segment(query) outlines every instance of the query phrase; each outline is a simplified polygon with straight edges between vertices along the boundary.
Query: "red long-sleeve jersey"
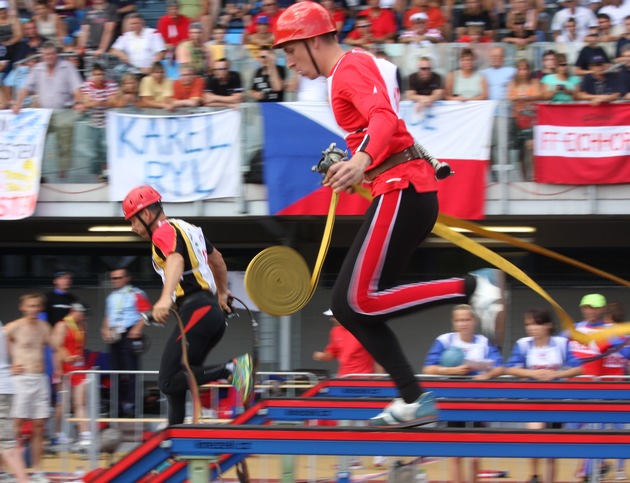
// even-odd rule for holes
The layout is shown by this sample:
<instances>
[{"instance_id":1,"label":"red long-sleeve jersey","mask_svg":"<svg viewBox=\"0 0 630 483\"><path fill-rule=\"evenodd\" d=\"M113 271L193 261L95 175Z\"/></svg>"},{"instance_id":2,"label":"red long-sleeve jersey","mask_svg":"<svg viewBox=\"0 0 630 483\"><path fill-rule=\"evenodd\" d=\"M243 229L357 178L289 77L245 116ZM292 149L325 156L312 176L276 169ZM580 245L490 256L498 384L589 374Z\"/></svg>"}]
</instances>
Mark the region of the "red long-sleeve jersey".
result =
<instances>
[{"instance_id":1,"label":"red long-sleeve jersey","mask_svg":"<svg viewBox=\"0 0 630 483\"><path fill-rule=\"evenodd\" d=\"M367 171L377 166L390 156L410 147L414 141L403 120L398 118L397 107L399 99L399 89L394 78L387 74L387 83L373 55L359 49L355 49L346 53L333 67L328 77L331 107L338 125L347 132L346 142L352 153L363 151L370 155L373 160ZM432 167L425 160L416 160L395 166L379 176L371 183L371 190L374 197L395 189L404 189L411 183L418 192L438 191Z\"/></svg>"}]
</instances>

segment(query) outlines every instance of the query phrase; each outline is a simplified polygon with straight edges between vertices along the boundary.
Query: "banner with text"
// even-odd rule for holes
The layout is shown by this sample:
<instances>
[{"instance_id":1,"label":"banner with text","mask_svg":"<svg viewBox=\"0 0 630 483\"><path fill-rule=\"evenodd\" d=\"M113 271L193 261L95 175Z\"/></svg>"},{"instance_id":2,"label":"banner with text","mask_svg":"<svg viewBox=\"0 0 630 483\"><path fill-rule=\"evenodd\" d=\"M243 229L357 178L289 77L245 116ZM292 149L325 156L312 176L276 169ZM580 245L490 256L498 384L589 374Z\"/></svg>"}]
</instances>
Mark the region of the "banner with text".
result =
<instances>
[{"instance_id":1,"label":"banner with text","mask_svg":"<svg viewBox=\"0 0 630 483\"><path fill-rule=\"evenodd\" d=\"M160 192L166 202L187 202L206 199L233 197L239 195L241 147L241 115L239 110L226 110L217 112L171 116L151 116L108 111L108 165L110 180L110 201L121 201L133 187L143 184L151 185Z\"/></svg>"},{"instance_id":2,"label":"banner with text","mask_svg":"<svg viewBox=\"0 0 630 483\"><path fill-rule=\"evenodd\" d=\"M538 120L534 130L534 157L535 181L542 183L559 184L609 184L630 183L630 110L627 104L608 104L597 106L582 104L556 105L551 104L540 104L538 108Z\"/></svg>"},{"instance_id":3,"label":"banner with text","mask_svg":"<svg viewBox=\"0 0 630 483\"><path fill-rule=\"evenodd\" d=\"M43 152L46 135L52 111L48 109L23 109L17 116L8 110L0 111L0 219L9 220L23 219L32 215L35 209L39 192Z\"/></svg>"},{"instance_id":4,"label":"banner with text","mask_svg":"<svg viewBox=\"0 0 630 483\"><path fill-rule=\"evenodd\" d=\"M278 215L326 215L330 197L329 189L321 186L321 175L312 172L311 167L317 163L323 151L332 141L345 150L344 134L337 125L328 104L322 103L265 103L261 105L265 124L263 163L271 213ZM485 189L490 153L490 147L493 119L496 103L492 101L458 102L446 101L416 112L414 102L401 102L400 115L405 121L412 135L437 158L450 164L456 175L439 183L440 210L450 215L468 219L481 219L484 215ZM357 195L342 194L337 214L350 215L363 214L368 204Z\"/></svg>"}]
</instances>

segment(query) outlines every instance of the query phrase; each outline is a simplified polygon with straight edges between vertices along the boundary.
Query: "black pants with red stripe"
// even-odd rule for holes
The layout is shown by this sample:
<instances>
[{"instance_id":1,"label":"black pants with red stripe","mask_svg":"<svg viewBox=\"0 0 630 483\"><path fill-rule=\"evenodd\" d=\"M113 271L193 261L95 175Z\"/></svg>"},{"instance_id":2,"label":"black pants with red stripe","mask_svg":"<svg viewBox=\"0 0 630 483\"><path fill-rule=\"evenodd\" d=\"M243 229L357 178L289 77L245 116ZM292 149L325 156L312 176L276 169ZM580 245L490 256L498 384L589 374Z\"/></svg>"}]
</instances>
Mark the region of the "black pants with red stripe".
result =
<instances>
[{"instance_id":1,"label":"black pants with red stripe","mask_svg":"<svg viewBox=\"0 0 630 483\"><path fill-rule=\"evenodd\" d=\"M218 366L208 367L203 366L205 359L210 352L220 341L224 334L226 326L225 316L215 297L208 293L206 297L197 297L189 302L184 301L179 310L179 314L184 325L188 344L187 348L189 364L195 376L198 385L229 377L232 373L226 369L224 364ZM163 351L160 367L158 382L160 390L166 395L168 402L168 420L170 425L183 423L185 415L186 394L189 386L182 360L181 332L177 323L168 338Z\"/></svg>"},{"instance_id":2,"label":"black pants with red stripe","mask_svg":"<svg viewBox=\"0 0 630 483\"><path fill-rule=\"evenodd\" d=\"M428 304L445 303L460 303L466 300L466 281L462 278L408 284L397 286L399 279L417 247L430 233L436 221L438 212L437 193L419 193L411 186L403 190L395 190L375 198L367 211L365 219L345 259L333 289L331 308L334 315L361 343L381 366L389 373L396 384L401 397L409 404L414 401L423 393L394 333L386 323L388 319L420 309ZM420 338L421 328L417 331Z\"/></svg>"}]
</instances>

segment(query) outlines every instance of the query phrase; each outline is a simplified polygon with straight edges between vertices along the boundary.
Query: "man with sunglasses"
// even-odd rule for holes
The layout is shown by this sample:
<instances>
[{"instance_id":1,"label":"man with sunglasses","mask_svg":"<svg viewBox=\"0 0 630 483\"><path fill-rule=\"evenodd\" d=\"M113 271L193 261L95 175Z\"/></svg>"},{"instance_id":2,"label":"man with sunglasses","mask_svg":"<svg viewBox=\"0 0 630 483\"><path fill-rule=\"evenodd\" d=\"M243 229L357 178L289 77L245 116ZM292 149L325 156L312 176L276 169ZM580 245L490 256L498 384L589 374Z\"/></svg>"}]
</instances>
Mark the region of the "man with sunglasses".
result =
<instances>
[{"instance_id":1,"label":"man with sunglasses","mask_svg":"<svg viewBox=\"0 0 630 483\"><path fill-rule=\"evenodd\" d=\"M409 89L405 92L406 99L416 102L416 112L430 106L437 101L442 99L444 94L443 81L442 77L432 70L431 58L424 56L418 60L418 71L410 74L408 81Z\"/></svg>"},{"instance_id":2,"label":"man with sunglasses","mask_svg":"<svg viewBox=\"0 0 630 483\"><path fill-rule=\"evenodd\" d=\"M207 78L206 87L204 95L204 105L210 107L233 107L239 104L243 101L243 90L241 78L239 72L230 70L230 62L225 58L217 59L213 64L211 76Z\"/></svg>"},{"instance_id":3,"label":"man with sunglasses","mask_svg":"<svg viewBox=\"0 0 630 483\"><path fill-rule=\"evenodd\" d=\"M141 347L144 323L141 313L150 309L152 305L145 293L131 284L131 277L126 268L117 268L110 272L110 279L113 291L106 299L105 306L105 315L102 322L101 331L102 338L110 348L112 370L136 371L140 370L139 352L136 348ZM120 385L119 410L123 416L133 417L136 397L135 392L135 375L119 375Z\"/></svg>"}]
</instances>

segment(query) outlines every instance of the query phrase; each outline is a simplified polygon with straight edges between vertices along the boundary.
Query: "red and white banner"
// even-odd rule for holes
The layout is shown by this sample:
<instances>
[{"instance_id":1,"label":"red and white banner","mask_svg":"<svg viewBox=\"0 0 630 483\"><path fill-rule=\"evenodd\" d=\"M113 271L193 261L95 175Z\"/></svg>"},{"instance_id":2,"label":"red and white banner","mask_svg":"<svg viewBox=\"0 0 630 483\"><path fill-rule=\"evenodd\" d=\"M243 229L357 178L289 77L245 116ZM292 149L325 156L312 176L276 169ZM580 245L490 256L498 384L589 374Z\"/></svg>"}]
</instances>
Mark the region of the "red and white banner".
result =
<instances>
[{"instance_id":1,"label":"red and white banner","mask_svg":"<svg viewBox=\"0 0 630 483\"><path fill-rule=\"evenodd\" d=\"M538 108L538 120L534 130L534 155L535 181L542 183L583 185L588 184L611 184L630 183L630 104L608 104L597 106L585 104L540 104Z\"/></svg>"},{"instance_id":2,"label":"red and white banner","mask_svg":"<svg viewBox=\"0 0 630 483\"><path fill-rule=\"evenodd\" d=\"M449 163L455 175L439 182L439 203L441 212L469 220L484 218L485 190L490 157L491 139L494 116L497 103L493 101L441 101L416 113L415 103L407 102L401 103L400 114L414 138L432 154L441 161Z\"/></svg>"},{"instance_id":3,"label":"red and white banner","mask_svg":"<svg viewBox=\"0 0 630 483\"><path fill-rule=\"evenodd\" d=\"M23 109L17 115L8 110L0 111L0 219L5 220L23 219L32 215L36 207L40 185L42 160L46 135L52 111L48 109Z\"/></svg>"}]
</instances>

